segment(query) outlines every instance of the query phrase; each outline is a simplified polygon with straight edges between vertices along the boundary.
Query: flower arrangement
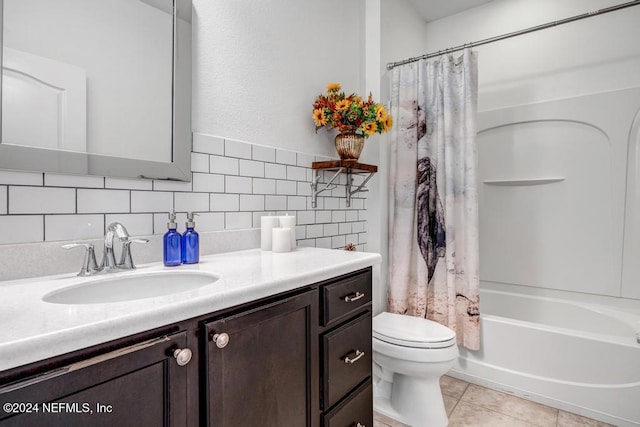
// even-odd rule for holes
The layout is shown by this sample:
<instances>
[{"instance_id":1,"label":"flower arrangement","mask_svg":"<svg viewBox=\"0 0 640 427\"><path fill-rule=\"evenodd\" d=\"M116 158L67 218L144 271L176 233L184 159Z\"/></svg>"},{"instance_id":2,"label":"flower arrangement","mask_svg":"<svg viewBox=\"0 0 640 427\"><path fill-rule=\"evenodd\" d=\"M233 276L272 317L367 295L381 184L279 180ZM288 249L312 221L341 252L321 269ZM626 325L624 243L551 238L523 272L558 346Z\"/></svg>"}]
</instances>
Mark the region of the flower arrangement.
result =
<instances>
[{"instance_id":1,"label":"flower arrangement","mask_svg":"<svg viewBox=\"0 0 640 427\"><path fill-rule=\"evenodd\" d=\"M336 128L341 133L353 133L367 137L375 133L385 133L392 127L393 122L391 117L383 105L373 101L371 93L366 101L354 94L346 96L339 83L329 83L327 87L327 94L318 96L313 105L313 117L317 130L324 126L330 129Z\"/></svg>"}]
</instances>

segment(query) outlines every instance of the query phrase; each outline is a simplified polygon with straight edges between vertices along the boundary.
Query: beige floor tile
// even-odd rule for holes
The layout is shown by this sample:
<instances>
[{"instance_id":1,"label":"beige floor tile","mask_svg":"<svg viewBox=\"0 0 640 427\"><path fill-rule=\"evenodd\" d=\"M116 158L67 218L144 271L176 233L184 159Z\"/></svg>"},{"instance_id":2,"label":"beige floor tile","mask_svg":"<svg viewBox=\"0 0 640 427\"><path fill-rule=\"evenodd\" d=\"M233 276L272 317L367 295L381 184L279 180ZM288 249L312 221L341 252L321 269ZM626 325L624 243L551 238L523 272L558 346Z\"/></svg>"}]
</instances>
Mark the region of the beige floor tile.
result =
<instances>
[{"instance_id":1,"label":"beige floor tile","mask_svg":"<svg viewBox=\"0 0 640 427\"><path fill-rule=\"evenodd\" d=\"M606 423L591 419L575 414L563 411L559 411L557 427L581 427L585 426L602 427L613 427L612 425Z\"/></svg>"},{"instance_id":2,"label":"beige floor tile","mask_svg":"<svg viewBox=\"0 0 640 427\"><path fill-rule=\"evenodd\" d=\"M443 394L443 398L446 412L448 417L449 417L457 404L459 399L446 395Z\"/></svg>"},{"instance_id":3,"label":"beige floor tile","mask_svg":"<svg viewBox=\"0 0 640 427\"><path fill-rule=\"evenodd\" d=\"M458 399L461 397L469 385L470 384L466 382L446 375L441 377L440 382L440 386L443 394Z\"/></svg>"},{"instance_id":4,"label":"beige floor tile","mask_svg":"<svg viewBox=\"0 0 640 427\"><path fill-rule=\"evenodd\" d=\"M449 418L449 422L448 427L532 427L533 425L501 413L495 412L485 408L462 401L460 401Z\"/></svg>"},{"instance_id":5,"label":"beige floor tile","mask_svg":"<svg viewBox=\"0 0 640 427\"><path fill-rule=\"evenodd\" d=\"M378 423L383 427L409 427L404 424L390 418L380 413L376 412L374 412L374 426L376 422Z\"/></svg>"},{"instance_id":6,"label":"beige floor tile","mask_svg":"<svg viewBox=\"0 0 640 427\"><path fill-rule=\"evenodd\" d=\"M558 410L508 394L471 384L462 396L461 401L485 408L521 420L529 422L537 426L544 427L555 427L558 419Z\"/></svg>"}]
</instances>

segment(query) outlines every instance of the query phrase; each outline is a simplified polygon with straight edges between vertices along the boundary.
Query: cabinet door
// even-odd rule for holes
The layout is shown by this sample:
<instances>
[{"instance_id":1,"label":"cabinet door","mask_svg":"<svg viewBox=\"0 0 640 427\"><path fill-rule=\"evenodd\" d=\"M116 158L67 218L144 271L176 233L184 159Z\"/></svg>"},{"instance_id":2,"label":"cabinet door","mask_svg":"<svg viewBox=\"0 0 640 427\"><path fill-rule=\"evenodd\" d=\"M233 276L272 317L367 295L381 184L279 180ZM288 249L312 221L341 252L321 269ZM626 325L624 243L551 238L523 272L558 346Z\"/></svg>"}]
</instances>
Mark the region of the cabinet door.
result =
<instances>
[{"instance_id":1,"label":"cabinet door","mask_svg":"<svg viewBox=\"0 0 640 427\"><path fill-rule=\"evenodd\" d=\"M186 426L187 384L186 366L179 366L173 355L175 349L184 349L186 344L186 333L181 333L157 338L79 362L30 378L0 387L0 427L81 426L103 427L123 426Z\"/></svg>"},{"instance_id":2,"label":"cabinet door","mask_svg":"<svg viewBox=\"0 0 640 427\"><path fill-rule=\"evenodd\" d=\"M318 344L316 325L318 321L318 307L317 291L313 290L253 310L205 324L207 340L208 426L220 427L258 426L262 427L305 426L316 426L319 421L318 396Z\"/></svg>"}]
</instances>

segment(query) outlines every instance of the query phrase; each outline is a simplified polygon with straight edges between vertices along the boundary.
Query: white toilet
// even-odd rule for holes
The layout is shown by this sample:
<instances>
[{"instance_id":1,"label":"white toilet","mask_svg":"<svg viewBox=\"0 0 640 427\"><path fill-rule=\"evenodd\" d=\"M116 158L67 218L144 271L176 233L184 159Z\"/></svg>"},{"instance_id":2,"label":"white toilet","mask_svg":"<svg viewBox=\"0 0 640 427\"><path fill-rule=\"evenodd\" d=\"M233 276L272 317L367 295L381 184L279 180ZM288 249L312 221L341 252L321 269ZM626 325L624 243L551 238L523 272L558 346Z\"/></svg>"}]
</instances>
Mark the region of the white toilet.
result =
<instances>
[{"instance_id":1,"label":"white toilet","mask_svg":"<svg viewBox=\"0 0 640 427\"><path fill-rule=\"evenodd\" d=\"M454 331L438 323L422 318L405 315L383 312L373 318L373 328L374 409L382 414L413 427L446 427L448 422L439 382L440 377L452 368L459 354Z\"/></svg>"}]
</instances>

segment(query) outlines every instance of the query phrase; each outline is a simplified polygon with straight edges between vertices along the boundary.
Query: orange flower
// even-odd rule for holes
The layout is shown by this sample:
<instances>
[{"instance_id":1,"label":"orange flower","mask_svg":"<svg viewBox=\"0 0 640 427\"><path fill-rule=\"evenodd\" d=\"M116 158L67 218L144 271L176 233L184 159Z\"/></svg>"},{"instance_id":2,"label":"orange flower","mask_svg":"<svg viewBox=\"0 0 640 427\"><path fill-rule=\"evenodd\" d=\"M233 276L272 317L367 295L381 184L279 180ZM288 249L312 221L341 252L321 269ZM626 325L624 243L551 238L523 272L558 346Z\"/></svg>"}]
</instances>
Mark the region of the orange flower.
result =
<instances>
[{"instance_id":1,"label":"orange flower","mask_svg":"<svg viewBox=\"0 0 640 427\"><path fill-rule=\"evenodd\" d=\"M327 86L327 91L330 92L337 92L341 89L341 85L338 83L329 83Z\"/></svg>"},{"instance_id":2,"label":"orange flower","mask_svg":"<svg viewBox=\"0 0 640 427\"><path fill-rule=\"evenodd\" d=\"M315 109L313 112L313 118L315 123L317 127L321 127L327 123L327 119L322 109Z\"/></svg>"},{"instance_id":3,"label":"orange flower","mask_svg":"<svg viewBox=\"0 0 640 427\"><path fill-rule=\"evenodd\" d=\"M350 106L350 102L346 99L342 99L344 100L339 100L336 104L336 110L341 112L347 110Z\"/></svg>"},{"instance_id":4,"label":"orange flower","mask_svg":"<svg viewBox=\"0 0 640 427\"><path fill-rule=\"evenodd\" d=\"M385 121L386 117L388 114L386 110L383 105L378 105L376 108L376 119L379 121Z\"/></svg>"},{"instance_id":5,"label":"orange flower","mask_svg":"<svg viewBox=\"0 0 640 427\"><path fill-rule=\"evenodd\" d=\"M374 122L368 122L363 124L363 130L366 135L369 136L376 132L377 130L377 124Z\"/></svg>"}]
</instances>

